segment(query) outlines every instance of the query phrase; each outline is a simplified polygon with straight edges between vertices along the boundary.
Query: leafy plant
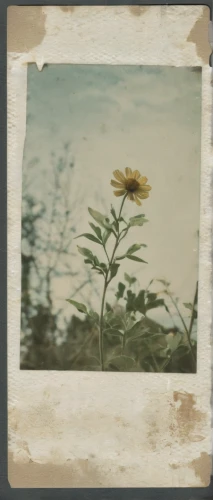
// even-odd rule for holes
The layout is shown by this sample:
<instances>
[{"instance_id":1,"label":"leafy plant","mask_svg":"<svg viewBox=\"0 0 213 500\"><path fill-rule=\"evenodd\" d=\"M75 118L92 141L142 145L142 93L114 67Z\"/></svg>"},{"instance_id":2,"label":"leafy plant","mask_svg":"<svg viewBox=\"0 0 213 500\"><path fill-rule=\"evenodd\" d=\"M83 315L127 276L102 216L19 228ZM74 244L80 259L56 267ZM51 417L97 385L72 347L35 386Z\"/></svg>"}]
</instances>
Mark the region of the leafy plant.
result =
<instances>
[{"instance_id":1,"label":"leafy plant","mask_svg":"<svg viewBox=\"0 0 213 500\"><path fill-rule=\"evenodd\" d=\"M140 214L125 220L122 215L124 203L128 199L140 205L140 199L147 198L151 187L146 184L148 178L140 176L139 172L126 169L126 176L118 170L113 173L117 181L111 180L111 184L120 190L113 192L117 196L123 196L119 212L111 205L109 216L89 207L88 211L95 223L90 221L89 225L93 232L84 233L77 237L87 239L102 247L106 259L101 260L88 248L84 246L77 246L79 252L84 258L84 263L103 278L103 289L99 313L92 311L88 311L85 305L71 299L67 300L80 312L91 318L98 329L99 347L99 369L103 371L113 370L118 371L166 371L173 358L190 356L189 369L194 372L196 368L195 350L196 346L192 343L191 336L193 324L197 317L196 309L197 292L193 304L184 304L191 314L188 328L177 303L170 291L170 284L164 280L158 280L164 287L164 296L154 291L152 287L156 280L151 280L148 287L135 291L137 279L124 272L124 282L119 281L115 295L115 304L110 304L106 300L107 292L109 285L116 277L121 265L128 259L139 263L148 264L140 253L147 246L143 243L134 243L123 252L119 253L121 241L125 239L131 228L137 226L142 229L143 225L148 222L144 214ZM177 311L183 326L183 332L176 327L168 331L162 326L149 318L149 312L158 308L164 308L165 312L171 316L168 297ZM110 254L107 243L111 237L115 240ZM123 305L118 309L116 305L121 301Z\"/></svg>"}]
</instances>

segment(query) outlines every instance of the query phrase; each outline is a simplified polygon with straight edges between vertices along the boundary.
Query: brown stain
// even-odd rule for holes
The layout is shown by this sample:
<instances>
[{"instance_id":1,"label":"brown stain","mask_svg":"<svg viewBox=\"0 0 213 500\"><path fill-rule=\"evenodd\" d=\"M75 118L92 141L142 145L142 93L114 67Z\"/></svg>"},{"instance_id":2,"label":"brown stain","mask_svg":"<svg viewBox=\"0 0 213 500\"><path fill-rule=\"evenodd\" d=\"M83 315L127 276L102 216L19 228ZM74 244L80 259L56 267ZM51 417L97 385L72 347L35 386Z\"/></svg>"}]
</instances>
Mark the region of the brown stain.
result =
<instances>
[{"instance_id":1,"label":"brown stain","mask_svg":"<svg viewBox=\"0 0 213 500\"><path fill-rule=\"evenodd\" d=\"M147 440L152 451L156 451L157 447L158 440L160 432L160 430L158 424L156 420L150 420L149 425L150 425L150 429L147 434Z\"/></svg>"},{"instance_id":2,"label":"brown stain","mask_svg":"<svg viewBox=\"0 0 213 500\"><path fill-rule=\"evenodd\" d=\"M133 6L129 6L130 13L135 16L137 17L145 14L149 8L149 6L143 6L135 5L131 5Z\"/></svg>"},{"instance_id":3,"label":"brown stain","mask_svg":"<svg viewBox=\"0 0 213 500\"><path fill-rule=\"evenodd\" d=\"M200 486L207 487L210 485L211 476L212 460L210 455L205 452L202 452L199 457L193 460L187 464L170 464L170 467L175 470L182 468L186 469L185 468L186 466L192 469L195 474L196 477L199 478L201 483ZM199 486L196 483L195 487Z\"/></svg>"},{"instance_id":4,"label":"brown stain","mask_svg":"<svg viewBox=\"0 0 213 500\"><path fill-rule=\"evenodd\" d=\"M210 483L211 478L211 474L212 460L210 455L205 452L202 452L199 457L191 461L188 465L188 467L192 468L196 476L200 478L201 483L203 487L208 487Z\"/></svg>"},{"instance_id":5,"label":"brown stain","mask_svg":"<svg viewBox=\"0 0 213 500\"><path fill-rule=\"evenodd\" d=\"M129 423L125 421L120 417L115 417L115 420L117 424L121 427L129 427Z\"/></svg>"},{"instance_id":6,"label":"brown stain","mask_svg":"<svg viewBox=\"0 0 213 500\"><path fill-rule=\"evenodd\" d=\"M173 396L173 401L171 404L171 419L170 430L173 437L177 437L180 442L183 443L187 441L195 442L196 441L200 441L204 438L201 434L197 434L197 430L201 429L203 423L206 419L206 414L196 408L196 400L194 395L190 393L174 391Z\"/></svg>"},{"instance_id":7,"label":"brown stain","mask_svg":"<svg viewBox=\"0 0 213 500\"><path fill-rule=\"evenodd\" d=\"M31 460L27 463L16 463L13 459L12 453L10 453L8 457L8 479L11 487L16 488L56 488L60 486L64 488L75 487L97 487L103 484L104 477L99 468L92 463L89 459L83 459L67 460L66 464L59 465L51 464L40 464L36 463Z\"/></svg>"},{"instance_id":8,"label":"brown stain","mask_svg":"<svg viewBox=\"0 0 213 500\"><path fill-rule=\"evenodd\" d=\"M210 19L210 10L206 5L203 9L202 15L198 18L190 32L187 38L187 42L193 42L196 46L196 51L199 58L201 58L204 64L208 64L211 51L210 45L208 39L208 27Z\"/></svg>"},{"instance_id":9,"label":"brown stain","mask_svg":"<svg viewBox=\"0 0 213 500\"><path fill-rule=\"evenodd\" d=\"M7 10L7 48L8 52L15 52L17 53L28 52L41 43L46 33L45 28L45 24L46 16L40 6L10 6Z\"/></svg>"},{"instance_id":10,"label":"brown stain","mask_svg":"<svg viewBox=\"0 0 213 500\"><path fill-rule=\"evenodd\" d=\"M65 12L73 13L74 9L75 11L76 6L59 6L60 9Z\"/></svg>"},{"instance_id":11,"label":"brown stain","mask_svg":"<svg viewBox=\"0 0 213 500\"><path fill-rule=\"evenodd\" d=\"M24 414L20 409L16 408L9 409L9 431L12 432L23 435L24 431L28 436L29 434L35 439L39 435L43 435L46 437L54 438L56 434L56 429L58 429L58 434L60 433L59 429L59 423L54 411L47 402L42 402L36 407L38 408L31 407L29 411Z\"/></svg>"}]
</instances>

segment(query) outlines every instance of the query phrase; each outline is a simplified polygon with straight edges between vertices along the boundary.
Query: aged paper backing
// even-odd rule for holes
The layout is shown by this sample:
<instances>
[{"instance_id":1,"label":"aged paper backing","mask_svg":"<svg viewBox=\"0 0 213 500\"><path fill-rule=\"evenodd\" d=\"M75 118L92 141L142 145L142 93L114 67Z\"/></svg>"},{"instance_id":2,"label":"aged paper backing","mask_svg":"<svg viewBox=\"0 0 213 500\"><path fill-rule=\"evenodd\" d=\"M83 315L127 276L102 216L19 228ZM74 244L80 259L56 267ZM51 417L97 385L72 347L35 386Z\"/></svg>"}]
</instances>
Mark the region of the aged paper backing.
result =
<instances>
[{"instance_id":1,"label":"aged paper backing","mask_svg":"<svg viewBox=\"0 0 213 500\"><path fill-rule=\"evenodd\" d=\"M9 433L9 482L12 487L199 487L209 485L211 471L210 406L211 383L210 378L211 367L210 340L211 318L211 195L210 191L212 155L211 146L211 70L208 64L210 49L207 38L209 18L209 8L199 6L100 7L9 7L8 12L8 253L8 295ZM40 71L45 63L126 64L186 66L202 66L202 144L199 283L198 366L197 375L135 373L111 373L38 371L19 371L20 345L21 217L22 161L26 127L27 64L33 61Z\"/></svg>"}]
</instances>

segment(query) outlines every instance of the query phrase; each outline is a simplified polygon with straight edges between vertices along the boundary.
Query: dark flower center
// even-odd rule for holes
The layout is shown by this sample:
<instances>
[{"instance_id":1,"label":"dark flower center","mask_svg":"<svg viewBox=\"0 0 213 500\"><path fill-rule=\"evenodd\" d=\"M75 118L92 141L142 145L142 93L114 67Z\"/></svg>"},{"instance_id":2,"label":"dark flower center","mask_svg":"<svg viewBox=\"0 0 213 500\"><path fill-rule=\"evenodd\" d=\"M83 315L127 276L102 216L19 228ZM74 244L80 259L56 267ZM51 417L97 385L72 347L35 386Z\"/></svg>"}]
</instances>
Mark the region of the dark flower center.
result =
<instances>
[{"instance_id":1,"label":"dark flower center","mask_svg":"<svg viewBox=\"0 0 213 500\"><path fill-rule=\"evenodd\" d=\"M138 181L136 179L130 178L125 181L125 187L128 192L134 192L138 189L139 185Z\"/></svg>"}]
</instances>

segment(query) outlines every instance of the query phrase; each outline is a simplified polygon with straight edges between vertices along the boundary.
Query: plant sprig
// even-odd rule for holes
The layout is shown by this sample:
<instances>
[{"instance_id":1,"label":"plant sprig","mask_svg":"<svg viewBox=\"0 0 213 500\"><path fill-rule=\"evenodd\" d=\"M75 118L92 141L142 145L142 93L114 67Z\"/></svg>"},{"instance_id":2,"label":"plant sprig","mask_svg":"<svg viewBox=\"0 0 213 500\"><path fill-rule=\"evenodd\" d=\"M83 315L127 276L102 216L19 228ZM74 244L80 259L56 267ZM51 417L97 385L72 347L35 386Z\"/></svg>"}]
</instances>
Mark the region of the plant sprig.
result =
<instances>
[{"instance_id":1,"label":"plant sprig","mask_svg":"<svg viewBox=\"0 0 213 500\"><path fill-rule=\"evenodd\" d=\"M84 260L85 264L90 265L94 271L103 276L104 280L104 285L101 304L101 310L99 318L99 327L100 331L99 340L99 346L101 370L104 371L105 367L103 348L103 320L106 294L108 286L116 276L120 265L119 261L125 258L139 262L145 263L147 262L143 259L132 254L134 254L147 245L143 244L132 244L123 255L117 257L116 253L121 242L127 235L131 227L138 226L142 226L147 220L143 214L130 218L128 222L122 217L122 211L127 195L123 197L118 216L112 204L110 212L111 216L110 218L89 207L88 209L89 213L98 225L96 225L92 222L89 222L90 227L94 233L84 233L76 237L78 238L83 237L91 241L96 244L101 245L104 251L107 261L105 262L100 262L97 256L89 249L85 247L77 246L79 253L85 258ZM110 256L107 249L107 242L112 235L115 239L113 249ZM74 301L69 301L81 312L87 314L87 310L85 306Z\"/></svg>"}]
</instances>

